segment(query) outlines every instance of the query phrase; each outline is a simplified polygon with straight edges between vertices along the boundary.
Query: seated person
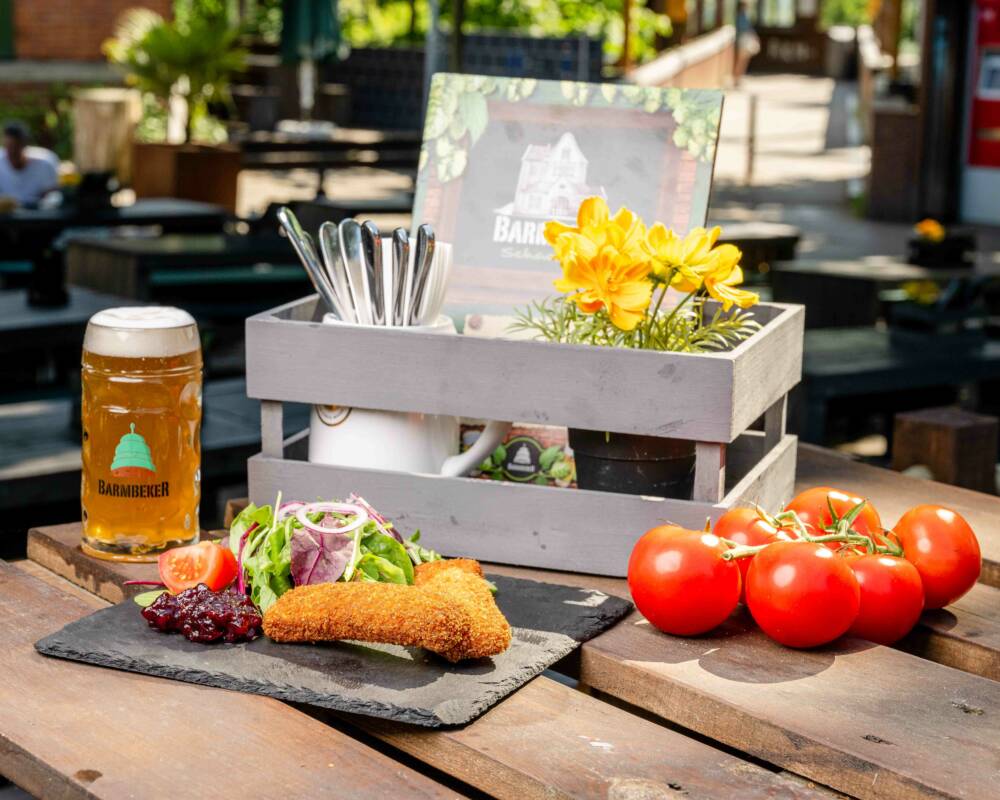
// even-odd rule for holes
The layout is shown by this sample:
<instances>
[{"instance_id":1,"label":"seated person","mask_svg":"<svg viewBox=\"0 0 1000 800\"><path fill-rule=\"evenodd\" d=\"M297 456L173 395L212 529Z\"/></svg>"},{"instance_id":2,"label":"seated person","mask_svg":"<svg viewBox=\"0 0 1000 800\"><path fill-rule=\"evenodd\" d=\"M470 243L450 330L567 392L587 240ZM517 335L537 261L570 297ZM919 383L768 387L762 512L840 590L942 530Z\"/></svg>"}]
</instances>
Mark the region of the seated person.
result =
<instances>
[{"instance_id":1,"label":"seated person","mask_svg":"<svg viewBox=\"0 0 1000 800\"><path fill-rule=\"evenodd\" d=\"M11 198L21 205L36 205L44 195L58 187L58 172L51 160L28 151L29 134L27 128L19 122L6 123L3 129L3 149L0 153L0 198L5 197Z\"/></svg>"}]
</instances>

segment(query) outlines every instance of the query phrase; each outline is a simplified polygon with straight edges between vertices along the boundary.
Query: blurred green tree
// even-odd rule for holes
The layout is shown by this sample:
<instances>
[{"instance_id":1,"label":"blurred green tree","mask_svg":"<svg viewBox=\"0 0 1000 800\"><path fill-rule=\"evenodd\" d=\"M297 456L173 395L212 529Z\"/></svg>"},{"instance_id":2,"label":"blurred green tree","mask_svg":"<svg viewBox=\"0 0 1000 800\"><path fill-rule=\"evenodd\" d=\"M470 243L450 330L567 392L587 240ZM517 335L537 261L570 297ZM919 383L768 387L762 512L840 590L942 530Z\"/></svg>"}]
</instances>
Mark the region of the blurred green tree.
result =
<instances>
[{"instance_id":1,"label":"blurred green tree","mask_svg":"<svg viewBox=\"0 0 1000 800\"><path fill-rule=\"evenodd\" d=\"M208 117L208 103L232 104L228 86L231 76L245 68L247 54L239 42L243 29L235 23L235 13L228 0L176 0L173 19L168 20L147 9L137 8L129 10L122 16L113 36L102 45L108 59L125 70L127 83L154 97L165 110L178 101L186 110L184 141L191 141L193 129L200 119Z\"/></svg>"},{"instance_id":2,"label":"blurred green tree","mask_svg":"<svg viewBox=\"0 0 1000 800\"><path fill-rule=\"evenodd\" d=\"M582 34L604 37L606 61L613 62L620 57L622 49L624 0L466 0L463 31L467 33L483 31L516 31L535 36L567 36ZM357 47L379 47L419 45L425 37L429 19L428 0L338 0L339 16L345 45ZM636 61L644 61L656 55L656 36L668 36L671 31L669 16L652 11L649 0L633 0L632 51ZM275 41L280 31L280 0L255 0L251 25L268 40ZM443 28L451 27L451 3L447 0L439 0Z\"/></svg>"}]
</instances>

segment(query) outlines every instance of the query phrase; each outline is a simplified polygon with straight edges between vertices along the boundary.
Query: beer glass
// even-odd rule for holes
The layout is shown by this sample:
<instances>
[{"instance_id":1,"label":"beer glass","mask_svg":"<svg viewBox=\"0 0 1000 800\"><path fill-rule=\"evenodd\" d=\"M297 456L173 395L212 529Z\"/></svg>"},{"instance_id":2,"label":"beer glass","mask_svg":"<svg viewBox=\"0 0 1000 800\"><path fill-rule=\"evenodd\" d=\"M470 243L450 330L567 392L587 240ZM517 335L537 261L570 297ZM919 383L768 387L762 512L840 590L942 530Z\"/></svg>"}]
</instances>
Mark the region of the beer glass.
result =
<instances>
[{"instance_id":1,"label":"beer glass","mask_svg":"<svg viewBox=\"0 0 1000 800\"><path fill-rule=\"evenodd\" d=\"M170 307L134 307L103 310L90 318L85 335L82 358L82 549L91 556L124 561L152 561L167 548L197 542L199 535L200 471L200 433L202 386L202 360L197 325L189 313Z\"/></svg>"}]
</instances>

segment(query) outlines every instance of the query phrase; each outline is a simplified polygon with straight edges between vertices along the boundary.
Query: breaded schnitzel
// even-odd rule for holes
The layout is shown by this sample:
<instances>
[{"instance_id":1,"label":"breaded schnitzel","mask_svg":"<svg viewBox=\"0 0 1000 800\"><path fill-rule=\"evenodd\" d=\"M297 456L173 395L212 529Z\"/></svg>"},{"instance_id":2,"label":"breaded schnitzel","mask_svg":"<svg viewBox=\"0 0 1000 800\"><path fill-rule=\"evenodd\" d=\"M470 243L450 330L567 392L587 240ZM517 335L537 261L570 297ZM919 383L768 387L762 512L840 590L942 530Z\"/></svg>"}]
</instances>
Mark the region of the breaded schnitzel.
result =
<instances>
[{"instance_id":1,"label":"breaded schnitzel","mask_svg":"<svg viewBox=\"0 0 1000 800\"><path fill-rule=\"evenodd\" d=\"M422 647L439 654L451 662L497 655L508 648L511 640L510 627L496 605L478 562L466 558L418 565L414 586L372 582L326 583L297 587L283 594L264 614L263 629L268 636L278 642L328 641L341 639Z\"/></svg>"}]
</instances>

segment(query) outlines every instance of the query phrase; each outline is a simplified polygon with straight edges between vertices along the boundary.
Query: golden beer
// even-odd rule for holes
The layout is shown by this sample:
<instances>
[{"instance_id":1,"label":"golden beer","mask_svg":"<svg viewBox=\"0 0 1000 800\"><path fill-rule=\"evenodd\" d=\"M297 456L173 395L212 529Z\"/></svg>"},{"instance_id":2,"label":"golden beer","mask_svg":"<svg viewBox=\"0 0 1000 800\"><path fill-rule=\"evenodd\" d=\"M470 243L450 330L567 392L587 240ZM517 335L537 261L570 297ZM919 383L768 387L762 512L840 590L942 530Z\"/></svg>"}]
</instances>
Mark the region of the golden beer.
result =
<instances>
[{"instance_id":1,"label":"golden beer","mask_svg":"<svg viewBox=\"0 0 1000 800\"><path fill-rule=\"evenodd\" d=\"M113 560L150 561L167 548L196 542L199 537L200 469L200 433L202 390L202 360L197 325L191 316L180 309L163 307L138 307L103 310L90 319L85 335L82 359L82 476L81 497L83 528L82 550L91 555Z\"/></svg>"}]
</instances>

